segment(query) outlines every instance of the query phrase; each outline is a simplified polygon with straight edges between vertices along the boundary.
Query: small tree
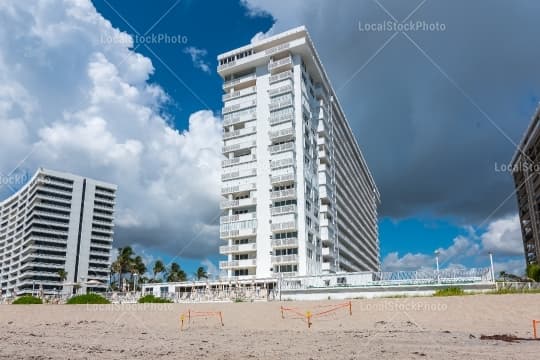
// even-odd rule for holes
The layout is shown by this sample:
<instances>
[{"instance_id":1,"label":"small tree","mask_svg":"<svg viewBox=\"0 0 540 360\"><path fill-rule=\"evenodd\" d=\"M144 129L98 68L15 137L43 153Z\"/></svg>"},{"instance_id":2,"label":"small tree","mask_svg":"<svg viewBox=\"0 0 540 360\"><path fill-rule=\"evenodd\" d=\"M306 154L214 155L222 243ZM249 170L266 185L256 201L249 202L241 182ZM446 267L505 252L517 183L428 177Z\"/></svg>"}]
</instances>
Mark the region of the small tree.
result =
<instances>
[{"instance_id":1,"label":"small tree","mask_svg":"<svg viewBox=\"0 0 540 360\"><path fill-rule=\"evenodd\" d=\"M540 280L540 265L538 264L529 264L527 267L526 272L528 277L536 282L539 282Z\"/></svg>"}]
</instances>

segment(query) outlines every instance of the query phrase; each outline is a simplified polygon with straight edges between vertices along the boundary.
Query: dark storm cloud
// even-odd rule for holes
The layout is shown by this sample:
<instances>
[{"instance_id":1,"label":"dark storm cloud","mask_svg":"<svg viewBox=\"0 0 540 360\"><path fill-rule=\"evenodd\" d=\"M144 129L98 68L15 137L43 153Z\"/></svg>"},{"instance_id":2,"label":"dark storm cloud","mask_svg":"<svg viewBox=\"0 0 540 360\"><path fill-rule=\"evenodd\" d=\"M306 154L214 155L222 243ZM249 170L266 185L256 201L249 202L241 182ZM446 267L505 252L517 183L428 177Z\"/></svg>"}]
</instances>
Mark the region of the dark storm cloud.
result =
<instances>
[{"instance_id":1,"label":"dark storm cloud","mask_svg":"<svg viewBox=\"0 0 540 360\"><path fill-rule=\"evenodd\" d=\"M340 1L339 6L329 1L312 2L308 5L259 4L276 18L275 32L302 24L307 26L359 141L382 194L382 215L398 218L425 214L451 217L467 223L481 223L513 192L513 183L510 173L496 171L496 164L507 164L511 159L540 97L540 57L538 17L540 13L540 3L532 1L426 1L409 20L439 25L439 31L411 31L407 33L418 46L420 50L403 34L398 34L363 69L358 71L394 33L359 31L359 24L382 24L391 19L375 1ZM422 2L404 1L380 1L381 5L400 21ZM510 198L494 216L501 216L515 210L515 198Z\"/></svg>"}]
</instances>

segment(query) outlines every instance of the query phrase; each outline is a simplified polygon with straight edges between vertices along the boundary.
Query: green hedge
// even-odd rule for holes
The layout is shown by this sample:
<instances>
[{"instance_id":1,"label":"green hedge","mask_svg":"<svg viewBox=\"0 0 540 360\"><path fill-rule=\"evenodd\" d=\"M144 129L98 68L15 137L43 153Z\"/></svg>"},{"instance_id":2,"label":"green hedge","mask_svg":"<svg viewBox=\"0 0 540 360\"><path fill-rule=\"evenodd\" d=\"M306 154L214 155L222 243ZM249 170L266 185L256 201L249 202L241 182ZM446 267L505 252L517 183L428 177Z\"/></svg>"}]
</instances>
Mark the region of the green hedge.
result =
<instances>
[{"instance_id":1,"label":"green hedge","mask_svg":"<svg viewBox=\"0 0 540 360\"><path fill-rule=\"evenodd\" d=\"M463 289L458 287L451 287L443 289L437 290L433 296L441 297L448 296L461 296L465 295L465 293Z\"/></svg>"},{"instance_id":2,"label":"green hedge","mask_svg":"<svg viewBox=\"0 0 540 360\"><path fill-rule=\"evenodd\" d=\"M138 303L172 303L172 301L158 297L156 297L153 295L148 295L141 297L138 301Z\"/></svg>"},{"instance_id":3,"label":"green hedge","mask_svg":"<svg viewBox=\"0 0 540 360\"><path fill-rule=\"evenodd\" d=\"M22 296L13 301L13 304L18 305L38 304L42 304L43 303L41 299L33 296Z\"/></svg>"},{"instance_id":4,"label":"green hedge","mask_svg":"<svg viewBox=\"0 0 540 360\"><path fill-rule=\"evenodd\" d=\"M88 294L75 296L69 299L66 304L71 304L69 305L78 304L110 304L110 301L100 295L92 293Z\"/></svg>"}]
</instances>

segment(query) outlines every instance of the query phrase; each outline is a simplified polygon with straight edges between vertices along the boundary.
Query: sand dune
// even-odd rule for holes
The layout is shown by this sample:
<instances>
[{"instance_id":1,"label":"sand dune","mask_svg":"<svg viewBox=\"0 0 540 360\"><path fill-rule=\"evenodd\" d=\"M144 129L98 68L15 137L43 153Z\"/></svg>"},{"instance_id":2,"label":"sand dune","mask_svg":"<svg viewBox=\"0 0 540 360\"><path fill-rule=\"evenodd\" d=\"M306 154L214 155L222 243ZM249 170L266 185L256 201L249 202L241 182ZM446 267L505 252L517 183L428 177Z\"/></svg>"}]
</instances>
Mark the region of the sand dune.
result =
<instances>
[{"instance_id":1,"label":"sand dune","mask_svg":"<svg viewBox=\"0 0 540 360\"><path fill-rule=\"evenodd\" d=\"M537 359L540 355L540 341L522 341L515 343L492 340L480 340L480 335L509 334L524 338L532 338L532 319L540 319L540 295L483 295L447 298L424 298L352 300L353 315L349 316L348 309L344 308L321 317L315 317L310 330L304 320L288 311L286 320L281 319L280 306L297 308L299 313L319 313L323 306L341 302L292 302L201 304L170 304L75 306L59 305L22 306L6 305L0 306L0 358L11 359L27 358L38 359L131 359L135 358L194 359L418 359L422 358L467 359ZM195 319L180 332L180 314L189 308L195 311L222 311L224 323L222 328L217 317Z\"/></svg>"}]
</instances>

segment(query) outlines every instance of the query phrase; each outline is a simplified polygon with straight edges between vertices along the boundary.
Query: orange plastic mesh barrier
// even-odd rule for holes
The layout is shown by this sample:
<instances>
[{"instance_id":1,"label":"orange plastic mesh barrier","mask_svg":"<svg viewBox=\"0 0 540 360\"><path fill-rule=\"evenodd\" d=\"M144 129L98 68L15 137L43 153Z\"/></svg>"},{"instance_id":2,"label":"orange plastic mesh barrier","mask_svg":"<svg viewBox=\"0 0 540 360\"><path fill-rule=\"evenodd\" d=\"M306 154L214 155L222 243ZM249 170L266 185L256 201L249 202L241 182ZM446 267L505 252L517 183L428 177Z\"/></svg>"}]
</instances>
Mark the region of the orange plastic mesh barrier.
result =
<instances>
[{"instance_id":1,"label":"orange plastic mesh barrier","mask_svg":"<svg viewBox=\"0 0 540 360\"><path fill-rule=\"evenodd\" d=\"M347 308L350 316L352 316L352 302L350 301L345 303L314 306L315 311L308 310L304 311L298 308L287 307L281 306L281 313L282 319L286 319L286 314L290 313L295 315L289 318L306 320L309 329L312 324L312 319L319 317L323 317L332 313L336 312L341 309Z\"/></svg>"},{"instance_id":2,"label":"orange plastic mesh barrier","mask_svg":"<svg viewBox=\"0 0 540 360\"><path fill-rule=\"evenodd\" d=\"M221 326L224 326L223 320L223 316L221 311L204 311L206 312L198 311L193 311L189 309L188 310L188 311L180 315L181 329L182 331L186 322L190 324L191 324L191 319L194 318L202 318L206 319L215 317L216 318L220 321Z\"/></svg>"}]
</instances>

